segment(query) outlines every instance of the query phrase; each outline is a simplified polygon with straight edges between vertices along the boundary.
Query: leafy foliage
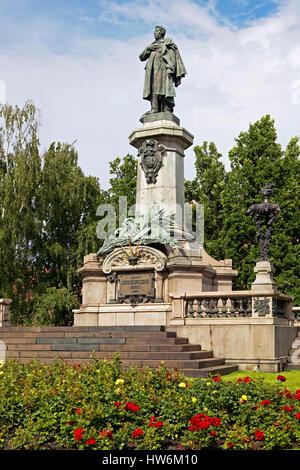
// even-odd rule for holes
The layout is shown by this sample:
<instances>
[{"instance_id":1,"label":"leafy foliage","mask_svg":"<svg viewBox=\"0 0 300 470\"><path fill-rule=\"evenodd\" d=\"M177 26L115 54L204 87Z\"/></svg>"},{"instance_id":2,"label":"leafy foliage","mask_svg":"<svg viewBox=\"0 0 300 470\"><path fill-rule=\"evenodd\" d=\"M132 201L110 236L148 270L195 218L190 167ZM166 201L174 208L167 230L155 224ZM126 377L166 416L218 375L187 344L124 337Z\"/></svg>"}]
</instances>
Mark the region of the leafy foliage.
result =
<instances>
[{"instance_id":1,"label":"leafy foliage","mask_svg":"<svg viewBox=\"0 0 300 470\"><path fill-rule=\"evenodd\" d=\"M201 379L187 379L176 369L169 371L162 363L159 369L123 369L118 356L113 359L100 361L95 357L85 365L68 366L62 361L57 360L54 364L44 365L35 360L22 364L10 361L0 368L0 449L83 449L114 450L197 449L287 449L300 446L300 418L299 407L300 391L291 392L285 388L285 384L275 379L271 386L260 379L242 378L226 383L218 376Z\"/></svg>"},{"instance_id":2,"label":"leafy foliage","mask_svg":"<svg viewBox=\"0 0 300 470\"><path fill-rule=\"evenodd\" d=\"M204 142L203 146L195 148L196 158L195 162L196 176L192 182L186 182L186 199L204 203L205 217L205 246L209 254L217 258L233 258L233 268L238 270L239 275L234 281L235 288L249 288L254 279L253 267L260 254L256 237L256 228L253 220L245 213L251 204L262 202L261 189L268 181L275 184L271 200L279 204L282 210L275 222L272 241L270 249L270 255L274 262L276 273L275 280L280 291L295 296L295 305L300 304L299 279L300 260L299 251L299 216L300 194L299 181L300 163L299 158L300 150L298 137L292 138L284 152L277 140L277 135L273 120L267 115L251 125L235 139L236 143L229 153L231 168L227 173L219 160L221 156L213 143Z\"/></svg>"}]
</instances>

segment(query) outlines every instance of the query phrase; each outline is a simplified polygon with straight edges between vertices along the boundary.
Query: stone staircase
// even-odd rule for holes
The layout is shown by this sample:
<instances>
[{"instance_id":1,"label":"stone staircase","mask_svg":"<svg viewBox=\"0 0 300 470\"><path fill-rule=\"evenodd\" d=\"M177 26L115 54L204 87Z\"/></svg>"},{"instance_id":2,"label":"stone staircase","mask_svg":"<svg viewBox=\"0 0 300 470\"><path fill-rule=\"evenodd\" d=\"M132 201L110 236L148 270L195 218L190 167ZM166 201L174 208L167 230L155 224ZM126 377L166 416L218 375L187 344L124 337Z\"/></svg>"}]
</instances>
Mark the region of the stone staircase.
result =
<instances>
[{"instance_id":1,"label":"stone staircase","mask_svg":"<svg viewBox=\"0 0 300 470\"><path fill-rule=\"evenodd\" d=\"M300 330L298 330L298 334L294 340L292 344L292 347L289 352L288 366L287 368L291 370L300 370Z\"/></svg>"},{"instance_id":2,"label":"stone staircase","mask_svg":"<svg viewBox=\"0 0 300 470\"><path fill-rule=\"evenodd\" d=\"M172 369L176 367L188 377L207 377L210 373L223 375L237 370L237 366L225 364L225 360L221 358L215 358L212 351L202 351L200 345L189 344L188 338L178 338L175 332L167 331L164 326L107 326L103 327L4 327L0 329L0 338L6 345L6 359L14 359L22 363L34 358L40 359L42 363L51 363L57 358L63 359L67 365L82 364L90 361L92 353L97 359L112 359L119 350L122 364L125 369L131 366L157 368L163 360L167 368Z\"/></svg>"}]
</instances>

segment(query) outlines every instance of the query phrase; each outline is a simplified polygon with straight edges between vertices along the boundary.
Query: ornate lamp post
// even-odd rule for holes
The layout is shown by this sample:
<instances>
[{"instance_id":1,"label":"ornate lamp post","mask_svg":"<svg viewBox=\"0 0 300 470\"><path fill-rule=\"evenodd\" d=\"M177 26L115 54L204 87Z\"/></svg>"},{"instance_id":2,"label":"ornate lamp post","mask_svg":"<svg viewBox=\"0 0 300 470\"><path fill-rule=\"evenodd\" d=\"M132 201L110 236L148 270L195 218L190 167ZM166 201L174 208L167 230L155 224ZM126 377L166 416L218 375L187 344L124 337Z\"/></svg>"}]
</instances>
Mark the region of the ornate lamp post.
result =
<instances>
[{"instance_id":1,"label":"ornate lamp post","mask_svg":"<svg viewBox=\"0 0 300 470\"><path fill-rule=\"evenodd\" d=\"M262 203L254 204L247 209L247 214L251 215L255 222L257 229L257 238L259 243L260 249L260 260L265 260L270 261L269 256L269 249L272 236L273 228L273 224L275 219L277 215L280 211L280 205L269 202L269 196L271 195L274 185L273 183L267 183L261 191L264 199Z\"/></svg>"},{"instance_id":2,"label":"ornate lamp post","mask_svg":"<svg viewBox=\"0 0 300 470\"><path fill-rule=\"evenodd\" d=\"M260 248L260 257L256 262L254 270L256 274L256 278L252 285L252 290L261 291L276 291L277 289L273 279L273 275L275 271L273 264L269 257L269 249L272 236L274 220L280 211L280 205L269 202L269 198L272 192L274 185L273 183L267 183L262 190L263 202L258 204L254 204L247 209L247 214L251 215L255 222L257 229L257 237Z\"/></svg>"}]
</instances>

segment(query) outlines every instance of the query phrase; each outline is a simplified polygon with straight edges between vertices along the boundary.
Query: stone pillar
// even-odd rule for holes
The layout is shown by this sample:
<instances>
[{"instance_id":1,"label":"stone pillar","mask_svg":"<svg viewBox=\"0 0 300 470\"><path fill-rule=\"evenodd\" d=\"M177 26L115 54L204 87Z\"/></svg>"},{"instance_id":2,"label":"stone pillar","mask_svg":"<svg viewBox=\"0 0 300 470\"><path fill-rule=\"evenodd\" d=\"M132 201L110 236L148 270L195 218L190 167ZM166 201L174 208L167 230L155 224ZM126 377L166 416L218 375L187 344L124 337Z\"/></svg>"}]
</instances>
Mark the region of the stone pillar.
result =
<instances>
[{"instance_id":1,"label":"stone pillar","mask_svg":"<svg viewBox=\"0 0 300 470\"><path fill-rule=\"evenodd\" d=\"M10 305L12 301L11 299L2 299L4 298L0 299L0 327L5 327L10 326L9 315L9 311Z\"/></svg>"},{"instance_id":2,"label":"stone pillar","mask_svg":"<svg viewBox=\"0 0 300 470\"><path fill-rule=\"evenodd\" d=\"M175 116L169 113L158 113L156 114L144 115L141 119L143 123L143 127L133 131L129 137L129 143L139 150L139 159L137 175L136 210L136 216L145 214L152 205L155 204L164 209L167 214L177 214L177 222L183 222L185 201L184 196L184 150L191 146L193 142L193 136L185 129L179 125L179 119ZM145 141L150 139L154 140L154 146L159 149L159 152L149 152L144 150ZM153 175L149 183L149 174ZM147 168L150 170L147 175Z\"/></svg>"},{"instance_id":3,"label":"stone pillar","mask_svg":"<svg viewBox=\"0 0 300 470\"><path fill-rule=\"evenodd\" d=\"M278 292L273 277L275 270L272 262L267 260L258 260L254 269L255 274L256 272L256 280L252 283L251 290L254 292L259 292L270 293L270 294Z\"/></svg>"}]
</instances>

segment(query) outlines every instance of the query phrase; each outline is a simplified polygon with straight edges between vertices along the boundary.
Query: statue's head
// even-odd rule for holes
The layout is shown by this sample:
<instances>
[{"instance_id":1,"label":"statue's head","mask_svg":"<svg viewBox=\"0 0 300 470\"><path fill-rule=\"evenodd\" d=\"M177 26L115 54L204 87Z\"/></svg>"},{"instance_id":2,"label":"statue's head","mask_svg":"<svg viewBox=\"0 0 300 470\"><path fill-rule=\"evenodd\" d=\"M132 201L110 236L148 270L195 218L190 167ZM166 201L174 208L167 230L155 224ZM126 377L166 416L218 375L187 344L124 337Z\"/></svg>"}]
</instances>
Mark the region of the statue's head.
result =
<instances>
[{"instance_id":1,"label":"statue's head","mask_svg":"<svg viewBox=\"0 0 300 470\"><path fill-rule=\"evenodd\" d=\"M154 34L155 39L165 38L164 37L166 33L166 29L163 26L159 25L158 25L155 27Z\"/></svg>"},{"instance_id":2,"label":"statue's head","mask_svg":"<svg viewBox=\"0 0 300 470\"><path fill-rule=\"evenodd\" d=\"M272 193L273 189L275 186L276 185L272 183L268 183L262 188L261 192L264 198L268 198Z\"/></svg>"}]
</instances>

